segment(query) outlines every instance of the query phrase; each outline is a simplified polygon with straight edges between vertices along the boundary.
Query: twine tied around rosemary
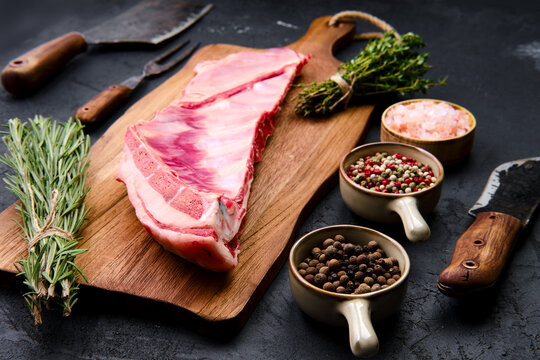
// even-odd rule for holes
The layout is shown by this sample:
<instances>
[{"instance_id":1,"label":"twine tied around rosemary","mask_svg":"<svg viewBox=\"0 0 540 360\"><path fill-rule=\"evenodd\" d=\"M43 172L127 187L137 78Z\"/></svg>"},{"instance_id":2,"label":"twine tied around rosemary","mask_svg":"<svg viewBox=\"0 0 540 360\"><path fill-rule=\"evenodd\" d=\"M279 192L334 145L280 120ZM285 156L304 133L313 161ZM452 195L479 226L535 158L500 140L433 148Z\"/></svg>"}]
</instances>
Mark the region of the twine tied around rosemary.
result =
<instances>
[{"instance_id":1,"label":"twine tied around rosemary","mask_svg":"<svg viewBox=\"0 0 540 360\"><path fill-rule=\"evenodd\" d=\"M30 184L26 183L31 203L31 213L34 236L28 241L28 249L29 251L34 247L36 243L42 239L53 235L57 235L70 241L73 241L73 235L70 233L62 229L52 225L56 216L56 209L59 192L57 188L52 191L51 202L51 208L43 226L39 225L35 211L35 205L34 194L31 188Z\"/></svg>"},{"instance_id":2,"label":"twine tied around rosemary","mask_svg":"<svg viewBox=\"0 0 540 360\"><path fill-rule=\"evenodd\" d=\"M337 26L339 21L345 18L357 18L368 22L376 26L385 32L392 32L397 39L401 39L399 33L390 25L383 20L375 16L365 12L359 11L346 10L335 14L329 21L328 25L333 27ZM338 71L337 73L331 76L330 79L331 80L338 84L343 94L344 94L334 106L343 103L345 109L353 95L353 88L354 84L349 84ZM382 39L384 34L381 32L367 32L365 33L355 34L353 37L354 40L367 40L377 38Z\"/></svg>"}]
</instances>

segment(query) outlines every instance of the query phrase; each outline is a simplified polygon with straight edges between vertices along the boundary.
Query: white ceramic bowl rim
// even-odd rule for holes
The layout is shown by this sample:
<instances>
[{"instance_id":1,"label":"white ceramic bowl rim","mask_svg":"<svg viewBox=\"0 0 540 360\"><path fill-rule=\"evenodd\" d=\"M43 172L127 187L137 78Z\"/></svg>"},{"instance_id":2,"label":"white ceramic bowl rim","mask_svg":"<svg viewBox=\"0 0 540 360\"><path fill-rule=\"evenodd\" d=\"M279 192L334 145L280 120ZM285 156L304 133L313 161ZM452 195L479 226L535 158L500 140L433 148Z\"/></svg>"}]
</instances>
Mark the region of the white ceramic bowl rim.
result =
<instances>
[{"instance_id":1,"label":"white ceramic bowl rim","mask_svg":"<svg viewBox=\"0 0 540 360\"><path fill-rule=\"evenodd\" d=\"M332 225L316 229L304 235L294 243L289 253L289 269L295 277L303 285L308 288L325 295L343 300L347 300L360 298L371 299L383 295L387 292L391 291L408 278L410 267L410 259L406 251L401 244L392 238L385 234L373 229L365 227L354 225L340 224L342 225ZM316 233L330 229L336 229L336 234L339 233L339 228L347 227L378 234L386 239L402 253L405 261L404 261L402 273L399 279L389 287L372 292L363 294L342 294L325 290L310 283L300 275L294 263L293 255L302 242L307 238L312 236Z\"/></svg>"},{"instance_id":2,"label":"white ceramic bowl rim","mask_svg":"<svg viewBox=\"0 0 540 360\"><path fill-rule=\"evenodd\" d=\"M417 142L434 143L442 143L446 142L455 141L465 137L475 130L476 126L476 120L473 114L467 109L457 104L444 100L435 99L429 98L418 98L416 99L410 99L401 101L393 104L386 108L381 117L381 122L384 123L386 130L395 136L400 137L404 139ZM422 101L427 101L442 102L446 103L455 108L465 111L469 115L471 122L471 128L465 133L459 136L449 138L441 139L425 139L409 136L401 133L394 130L389 127L385 120L388 112L395 106L402 105L414 102L420 102Z\"/></svg>"},{"instance_id":3,"label":"white ceramic bowl rim","mask_svg":"<svg viewBox=\"0 0 540 360\"><path fill-rule=\"evenodd\" d=\"M395 198L410 196L418 196L434 190L438 186L442 183L444 176L444 169L442 163L431 153L423 149L413 145L403 143L391 142L376 142L362 145L355 148L345 155L340 162L339 170L341 177L345 179L351 186L370 195L382 197ZM384 193L368 189L361 186L350 179L347 175L344 168L345 159L354 153L366 148L384 145L388 145L410 148L422 153L432 159L437 165L440 174L437 178L435 185L423 190L415 192L400 194L388 193Z\"/></svg>"}]
</instances>

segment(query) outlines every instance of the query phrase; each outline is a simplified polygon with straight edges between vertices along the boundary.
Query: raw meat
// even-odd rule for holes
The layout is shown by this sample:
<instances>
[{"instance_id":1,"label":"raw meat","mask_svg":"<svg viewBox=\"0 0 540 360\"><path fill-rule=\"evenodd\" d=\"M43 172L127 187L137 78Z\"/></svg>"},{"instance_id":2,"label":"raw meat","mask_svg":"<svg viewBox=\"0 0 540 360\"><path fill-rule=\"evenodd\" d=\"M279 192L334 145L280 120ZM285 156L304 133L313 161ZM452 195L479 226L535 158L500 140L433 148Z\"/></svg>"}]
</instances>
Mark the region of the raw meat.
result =
<instances>
[{"instance_id":1,"label":"raw meat","mask_svg":"<svg viewBox=\"0 0 540 360\"><path fill-rule=\"evenodd\" d=\"M253 52L238 52L220 60L200 62L195 68L195 76L186 87L180 100L156 113L152 121L138 123L128 128L125 137L123 155L116 178L124 182L138 218L155 240L168 250L207 269L215 271L228 271L237 265L238 239L245 214L253 176L253 163L261 159L263 148L275 125L275 117L293 79L309 58L290 49L282 48Z\"/></svg>"}]
</instances>

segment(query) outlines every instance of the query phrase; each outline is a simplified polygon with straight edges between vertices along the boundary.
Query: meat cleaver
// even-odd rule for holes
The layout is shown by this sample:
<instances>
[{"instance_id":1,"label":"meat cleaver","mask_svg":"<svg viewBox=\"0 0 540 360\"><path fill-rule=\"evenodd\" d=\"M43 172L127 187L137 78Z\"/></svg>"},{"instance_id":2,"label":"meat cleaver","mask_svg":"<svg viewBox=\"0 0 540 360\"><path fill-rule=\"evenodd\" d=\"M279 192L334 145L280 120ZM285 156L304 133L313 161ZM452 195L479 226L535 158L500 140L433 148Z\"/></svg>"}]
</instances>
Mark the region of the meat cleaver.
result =
<instances>
[{"instance_id":1,"label":"meat cleaver","mask_svg":"<svg viewBox=\"0 0 540 360\"><path fill-rule=\"evenodd\" d=\"M142 43L149 44L157 44L180 33L201 18L212 8L211 4L194 3L178 0L144 0L123 13L84 33L72 32L48 42L11 61L2 72L1 77L4 88L9 92L17 96L23 96L28 95L39 89L48 80L68 61L76 55L85 51L88 44Z\"/></svg>"},{"instance_id":2,"label":"meat cleaver","mask_svg":"<svg viewBox=\"0 0 540 360\"><path fill-rule=\"evenodd\" d=\"M438 276L438 288L445 294L451 296L467 296L490 287L496 282L513 247L520 232L528 223L540 201L540 157L530 158L503 163L492 172L482 194L473 207L469 210L469 214L477 217L473 223L457 241L450 265Z\"/></svg>"}]
</instances>

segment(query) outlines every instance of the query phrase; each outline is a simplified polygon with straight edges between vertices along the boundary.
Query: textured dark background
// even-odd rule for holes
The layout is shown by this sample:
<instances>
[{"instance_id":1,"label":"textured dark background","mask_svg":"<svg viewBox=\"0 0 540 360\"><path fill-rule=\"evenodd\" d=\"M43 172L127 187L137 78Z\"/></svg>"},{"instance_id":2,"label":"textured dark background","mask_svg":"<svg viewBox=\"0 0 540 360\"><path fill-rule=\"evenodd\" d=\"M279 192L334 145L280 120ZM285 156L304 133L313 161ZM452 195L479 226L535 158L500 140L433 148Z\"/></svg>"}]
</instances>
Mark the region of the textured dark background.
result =
<instances>
[{"instance_id":1,"label":"textured dark background","mask_svg":"<svg viewBox=\"0 0 540 360\"><path fill-rule=\"evenodd\" d=\"M393 236L404 245L412 260L408 294L399 311L390 318L374 325L381 345L377 359L532 359L540 357L540 226L535 215L529 227L522 235L498 286L486 295L465 301L446 297L436 289L437 276L449 262L456 239L473 222L467 212L481 192L491 170L502 162L540 155L540 2L527 0L437 1L238 1L214 1L215 8L200 22L162 49L184 39L212 43L227 43L260 48L284 46L300 38L314 18L350 9L369 12L387 21L402 33L412 31L424 36L433 68L430 77L448 76L448 85L432 89L427 96L455 102L467 108L476 116L478 123L474 148L468 161L447 171L442 197L435 211L427 219L432 231L432 238L425 244L412 244L406 240L401 227L370 223L352 214L344 205L335 187L315 207L295 237L322 226L343 223L369 226ZM241 331L236 335L215 339L196 333L184 325L153 313L160 305L128 306L130 300L84 290L73 315L66 319L46 312L42 328L35 328L18 288L0 287L0 359L351 359L346 329L335 329L312 320L300 311L290 294L286 267L283 267ZM150 50L94 47L66 65L61 74L34 96L17 100L0 88L0 123L13 117L27 118L39 113L64 121L81 105L107 86L138 73L156 53ZM3 1L0 6L0 63L2 67L15 57L46 41L70 31L87 29L130 7L132 1ZM167 76L146 81L136 92L131 104L162 83ZM127 108L127 104L100 127L89 131L94 142ZM344 61L354 56L365 44L353 43L336 55ZM4 209L16 199L0 187L0 208ZM365 142L379 141L379 124L374 120ZM381 103L376 110L375 120L386 104ZM369 25L359 24L360 30L373 30ZM0 177L7 171L2 165Z\"/></svg>"}]
</instances>

